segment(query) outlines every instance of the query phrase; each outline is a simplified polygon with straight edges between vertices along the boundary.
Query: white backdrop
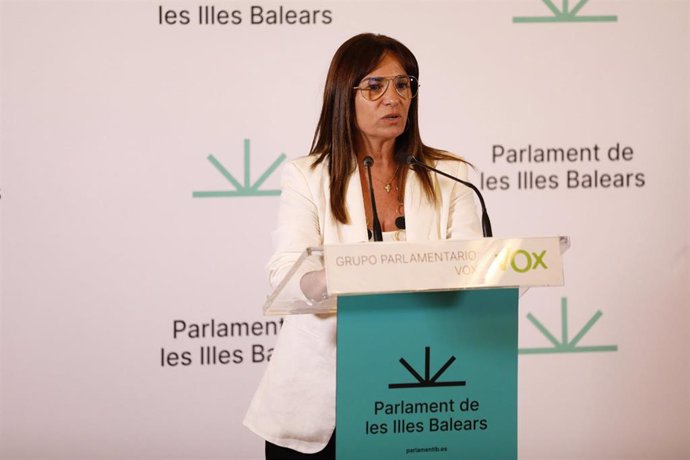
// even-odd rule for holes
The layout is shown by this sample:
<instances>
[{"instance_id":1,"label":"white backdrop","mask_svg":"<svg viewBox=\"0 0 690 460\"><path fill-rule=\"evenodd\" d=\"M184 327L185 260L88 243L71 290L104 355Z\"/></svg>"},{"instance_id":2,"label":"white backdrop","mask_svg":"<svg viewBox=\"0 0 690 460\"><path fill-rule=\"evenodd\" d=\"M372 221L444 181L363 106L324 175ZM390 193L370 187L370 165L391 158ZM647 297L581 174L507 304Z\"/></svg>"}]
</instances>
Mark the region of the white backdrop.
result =
<instances>
[{"instance_id":1,"label":"white backdrop","mask_svg":"<svg viewBox=\"0 0 690 460\"><path fill-rule=\"evenodd\" d=\"M519 452L523 459L690 459L690 375L686 329L690 326L689 210L690 6L689 1L553 1L553 9L582 9L559 17L541 0L496 2L230 2L2 1L2 154L0 165L1 256L0 353L0 457L4 459L262 458L262 442L240 424L275 338L277 319L260 315L268 288L264 266L271 252L270 237L277 210L280 168L285 160L307 153L320 108L320 97L329 60L342 41L359 32L370 31L396 36L413 50L421 65L420 109L423 138L427 144L463 154L477 166L476 182L485 190L496 236L571 235L573 246L566 256L566 287L530 291L520 303ZM492 156L499 149L597 148L599 160L567 162L508 161L510 155ZM228 24L198 24L199 4L228 11ZM628 186L584 186L593 173L632 176ZM545 176L545 189L518 187L518 173ZM202 364L200 348L215 346L225 363ZM289 8L298 20L306 9L310 24L285 24ZM608 149L619 144L631 158L612 161ZM269 24L271 13L283 6L283 24ZM551 342L536 326L537 321L554 336ZM501 187L488 186L491 175Z\"/></svg>"}]
</instances>

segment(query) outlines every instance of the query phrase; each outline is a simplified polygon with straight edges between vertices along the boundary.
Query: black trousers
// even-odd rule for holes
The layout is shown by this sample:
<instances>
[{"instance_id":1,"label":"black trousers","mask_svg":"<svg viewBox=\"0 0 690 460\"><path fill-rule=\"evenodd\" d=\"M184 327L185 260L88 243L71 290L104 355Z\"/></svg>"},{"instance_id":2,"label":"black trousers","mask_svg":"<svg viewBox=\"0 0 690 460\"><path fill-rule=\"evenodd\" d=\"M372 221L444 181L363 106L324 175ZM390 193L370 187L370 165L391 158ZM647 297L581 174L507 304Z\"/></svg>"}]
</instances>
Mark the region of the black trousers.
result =
<instances>
[{"instance_id":1,"label":"black trousers","mask_svg":"<svg viewBox=\"0 0 690 460\"><path fill-rule=\"evenodd\" d=\"M326 446L322 451L312 454L306 454L287 448L276 445L266 441L265 452L265 456L266 460L335 460L335 433L334 433Z\"/></svg>"}]
</instances>

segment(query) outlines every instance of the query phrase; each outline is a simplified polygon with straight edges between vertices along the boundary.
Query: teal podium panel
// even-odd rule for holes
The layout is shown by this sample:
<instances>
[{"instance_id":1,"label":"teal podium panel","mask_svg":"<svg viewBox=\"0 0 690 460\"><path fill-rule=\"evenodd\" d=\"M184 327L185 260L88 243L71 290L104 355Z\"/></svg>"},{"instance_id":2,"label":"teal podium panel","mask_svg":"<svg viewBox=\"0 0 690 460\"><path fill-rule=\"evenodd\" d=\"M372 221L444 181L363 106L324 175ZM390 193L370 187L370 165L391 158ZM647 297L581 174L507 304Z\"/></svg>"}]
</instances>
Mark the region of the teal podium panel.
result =
<instances>
[{"instance_id":1,"label":"teal podium panel","mask_svg":"<svg viewBox=\"0 0 690 460\"><path fill-rule=\"evenodd\" d=\"M517 323L518 289L478 290L351 296L342 296L338 299L336 460L375 459L379 460L424 459L512 460L517 458Z\"/></svg>"}]
</instances>

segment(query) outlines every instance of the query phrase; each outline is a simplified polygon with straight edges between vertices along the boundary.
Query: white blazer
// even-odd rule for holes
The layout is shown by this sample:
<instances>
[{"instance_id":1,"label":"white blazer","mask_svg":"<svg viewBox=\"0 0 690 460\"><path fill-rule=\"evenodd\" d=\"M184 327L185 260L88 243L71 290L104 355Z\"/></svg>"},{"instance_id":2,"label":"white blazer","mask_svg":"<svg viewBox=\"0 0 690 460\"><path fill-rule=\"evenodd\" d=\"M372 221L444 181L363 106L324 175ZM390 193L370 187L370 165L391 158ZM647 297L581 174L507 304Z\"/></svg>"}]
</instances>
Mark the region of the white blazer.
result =
<instances>
[{"instance_id":1,"label":"white blazer","mask_svg":"<svg viewBox=\"0 0 690 460\"><path fill-rule=\"evenodd\" d=\"M285 319L269 364L254 396L243 422L245 426L269 442L305 453L316 453L326 446L335 428L335 403L336 315L293 315ZM328 244L364 242L368 239L362 187L356 170L350 178L346 191L346 206L351 221L346 225L335 220L331 213L327 160L311 169L316 156L312 155L291 160L283 169L282 188L277 228L273 235L275 251L268 264L270 282L273 287L279 283L305 247ZM404 204L407 241L450 239L468 239L480 237L481 231L472 191L463 185L430 172L437 196L436 204L429 201L416 174L410 170L405 185ZM467 179L467 166L464 162L444 160L437 163L436 168L462 179Z\"/></svg>"}]
</instances>

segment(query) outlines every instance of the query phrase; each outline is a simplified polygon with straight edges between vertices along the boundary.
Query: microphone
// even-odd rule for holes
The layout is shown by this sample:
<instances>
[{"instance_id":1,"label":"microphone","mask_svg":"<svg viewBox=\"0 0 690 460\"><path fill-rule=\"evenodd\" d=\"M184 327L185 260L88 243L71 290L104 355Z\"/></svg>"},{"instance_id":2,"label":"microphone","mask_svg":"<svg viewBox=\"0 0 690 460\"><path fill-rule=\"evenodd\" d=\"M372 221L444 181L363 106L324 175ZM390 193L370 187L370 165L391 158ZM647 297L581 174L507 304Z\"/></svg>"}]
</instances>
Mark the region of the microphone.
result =
<instances>
[{"instance_id":1,"label":"microphone","mask_svg":"<svg viewBox=\"0 0 690 460\"><path fill-rule=\"evenodd\" d=\"M371 204L372 208L372 230L374 241L383 241L382 231L380 222L377 213L375 198L373 187L371 171L371 167L374 162L373 158L370 156L366 156L363 161L363 165L364 165L367 171Z\"/></svg>"},{"instance_id":2,"label":"microphone","mask_svg":"<svg viewBox=\"0 0 690 460\"><path fill-rule=\"evenodd\" d=\"M490 221L483 197L478 188L473 184L469 182L450 175L426 164L420 161L414 155L408 155L405 162L409 165L419 166L428 170L436 172L436 173L460 183L473 190L478 197L482 208L482 229L484 237L492 237L493 235Z\"/></svg>"}]
</instances>

